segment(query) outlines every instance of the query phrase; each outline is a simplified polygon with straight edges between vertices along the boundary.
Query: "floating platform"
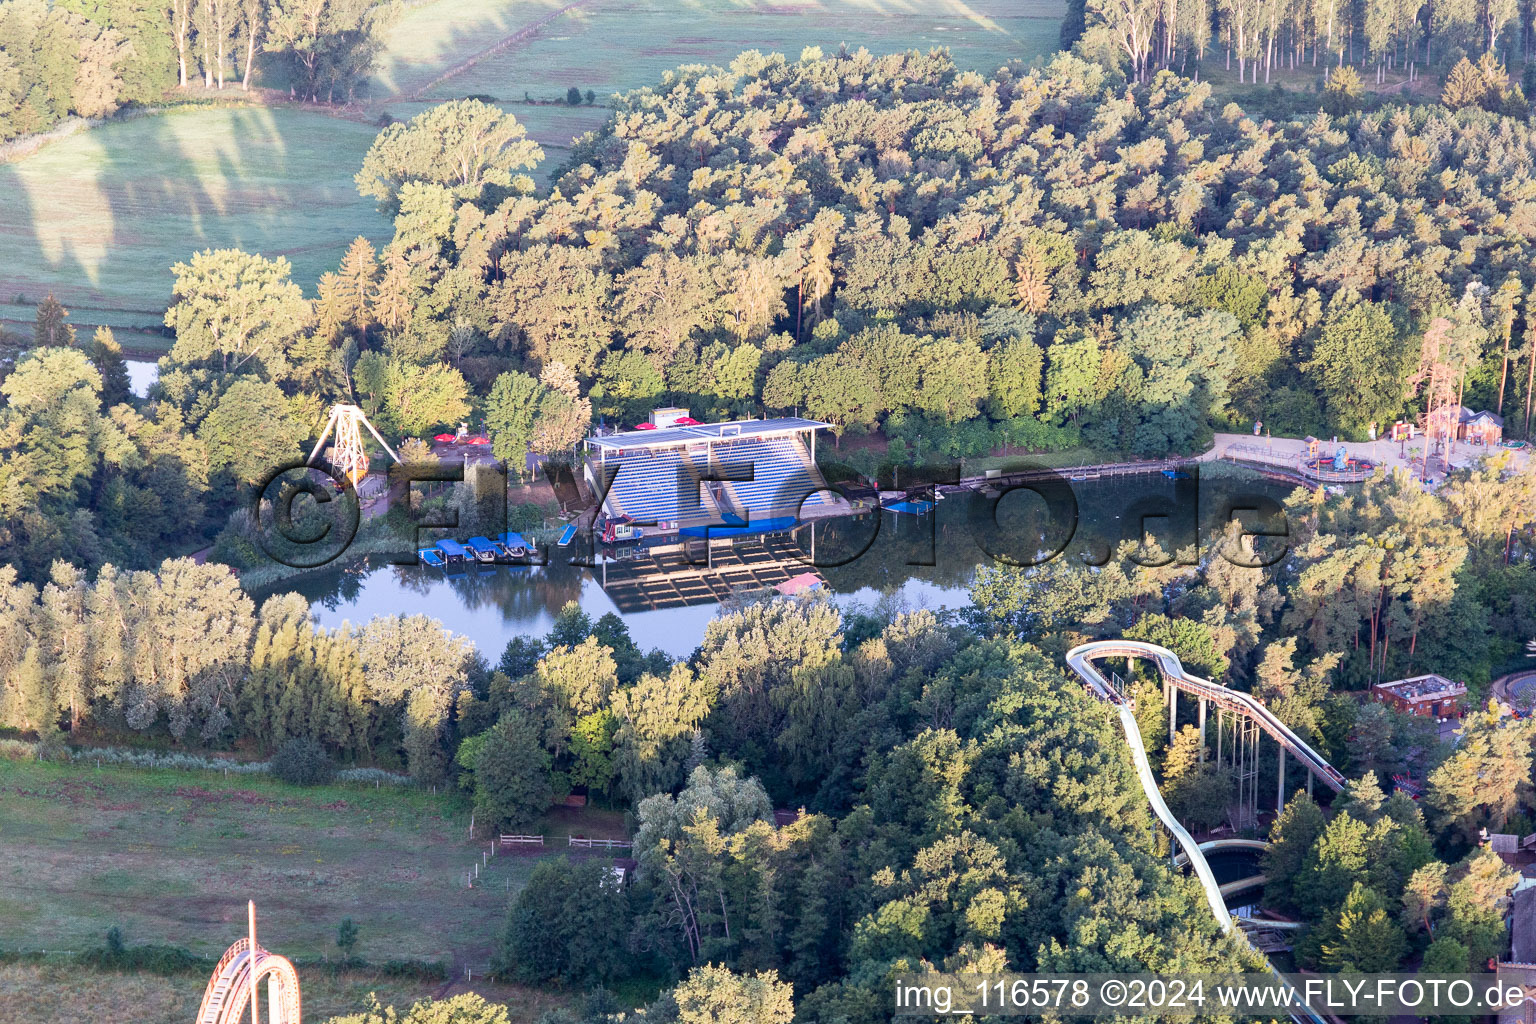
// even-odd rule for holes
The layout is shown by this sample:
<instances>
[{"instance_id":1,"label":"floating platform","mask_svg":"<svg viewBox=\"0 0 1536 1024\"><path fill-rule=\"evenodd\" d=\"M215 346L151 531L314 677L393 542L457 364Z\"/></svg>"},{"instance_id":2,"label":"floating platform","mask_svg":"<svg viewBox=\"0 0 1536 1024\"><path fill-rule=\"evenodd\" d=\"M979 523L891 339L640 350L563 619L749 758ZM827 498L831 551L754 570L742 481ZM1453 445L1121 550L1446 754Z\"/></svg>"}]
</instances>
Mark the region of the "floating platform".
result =
<instances>
[{"instance_id":1,"label":"floating platform","mask_svg":"<svg viewBox=\"0 0 1536 1024\"><path fill-rule=\"evenodd\" d=\"M905 500L884 506L888 511L917 515L926 515L936 507L934 502L922 500Z\"/></svg>"},{"instance_id":2,"label":"floating platform","mask_svg":"<svg viewBox=\"0 0 1536 1024\"><path fill-rule=\"evenodd\" d=\"M578 532L577 524L573 523L567 525L560 535L557 544L560 548L569 546Z\"/></svg>"},{"instance_id":3,"label":"floating platform","mask_svg":"<svg viewBox=\"0 0 1536 1024\"><path fill-rule=\"evenodd\" d=\"M754 537L727 544L699 543L672 545L641 556L606 562L593 571L621 613L719 603L733 597L771 592L794 579L796 590L809 589L813 579L817 587L825 587L825 578L808 564L801 549L786 535L776 534Z\"/></svg>"}]
</instances>

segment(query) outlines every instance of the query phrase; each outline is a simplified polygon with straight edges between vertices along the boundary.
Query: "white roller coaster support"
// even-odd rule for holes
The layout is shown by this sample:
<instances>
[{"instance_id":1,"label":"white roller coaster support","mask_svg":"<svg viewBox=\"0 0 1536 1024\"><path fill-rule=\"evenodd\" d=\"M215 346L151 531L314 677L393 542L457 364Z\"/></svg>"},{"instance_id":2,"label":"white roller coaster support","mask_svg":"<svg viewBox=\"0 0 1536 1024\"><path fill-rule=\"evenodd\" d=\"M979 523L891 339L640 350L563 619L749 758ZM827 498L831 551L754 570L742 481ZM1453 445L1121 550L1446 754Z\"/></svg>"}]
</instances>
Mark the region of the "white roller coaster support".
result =
<instances>
[{"instance_id":1,"label":"white roller coaster support","mask_svg":"<svg viewBox=\"0 0 1536 1024\"><path fill-rule=\"evenodd\" d=\"M1234 930L1234 922L1226 907L1222 891L1200 847L1168 808L1151 771L1140 730L1129 702L1093 663L1095 659L1122 657L1129 659L1149 658L1159 667L1171 709L1180 689L1235 712L1250 718L1280 744L1283 785L1284 752L1289 751L1309 771L1309 784L1313 774L1336 792L1341 792L1346 781L1338 771L1252 696L1186 673L1176 655L1166 648L1145 642L1124 640L1091 642L1072 649L1065 658L1069 667L1078 674L1096 697L1115 705L1146 797L1155 815L1173 836L1199 880L1216 920L1228 934ZM1291 1013L1293 1020L1321 1024L1323 1019L1303 1004ZM1271 966L1271 972L1279 979L1279 972Z\"/></svg>"}]
</instances>

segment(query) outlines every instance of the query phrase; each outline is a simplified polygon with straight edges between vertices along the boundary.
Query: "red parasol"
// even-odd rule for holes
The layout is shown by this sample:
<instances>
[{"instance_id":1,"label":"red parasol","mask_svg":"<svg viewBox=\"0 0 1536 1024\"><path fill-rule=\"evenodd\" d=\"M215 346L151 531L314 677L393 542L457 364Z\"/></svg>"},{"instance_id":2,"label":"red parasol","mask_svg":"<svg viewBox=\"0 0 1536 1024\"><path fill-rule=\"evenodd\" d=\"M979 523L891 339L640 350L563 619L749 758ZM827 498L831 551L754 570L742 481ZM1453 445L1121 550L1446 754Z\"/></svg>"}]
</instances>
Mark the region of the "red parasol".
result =
<instances>
[{"instance_id":1,"label":"red parasol","mask_svg":"<svg viewBox=\"0 0 1536 1024\"><path fill-rule=\"evenodd\" d=\"M675 421L675 425L690 426L697 425L701 425L701 422L691 417L682 417Z\"/></svg>"},{"instance_id":2,"label":"red parasol","mask_svg":"<svg viewBox=\"0 0 1536 1024\"><path fill-rule=\"evenodd\" d=\"M634 429L639 430L652 430L657 429L655 424L647 422L642 422L644 423L637 424Z\"/></svg>"},{"instance_id":3,"label":"red parasol","mask_svg":"<svg viewBox=\"0 0 1536 1024\"><path fill-rule=\"evenodd\" d=\"M488 437L482 436L475 436L467 439L466 443L472 445L487 445L491 443Z\"/></svg>"},{"instance_id":4,"label":"red parasol","mask_svg":"<svg viewBox=\"0 0 1536 1024\"><path fill-rule=\"evenodd\" d=\"M437 442L446 443L452 442L456 439L454 434L443 433L434 436L433 440Z\"/></svg>"}]
</instances>

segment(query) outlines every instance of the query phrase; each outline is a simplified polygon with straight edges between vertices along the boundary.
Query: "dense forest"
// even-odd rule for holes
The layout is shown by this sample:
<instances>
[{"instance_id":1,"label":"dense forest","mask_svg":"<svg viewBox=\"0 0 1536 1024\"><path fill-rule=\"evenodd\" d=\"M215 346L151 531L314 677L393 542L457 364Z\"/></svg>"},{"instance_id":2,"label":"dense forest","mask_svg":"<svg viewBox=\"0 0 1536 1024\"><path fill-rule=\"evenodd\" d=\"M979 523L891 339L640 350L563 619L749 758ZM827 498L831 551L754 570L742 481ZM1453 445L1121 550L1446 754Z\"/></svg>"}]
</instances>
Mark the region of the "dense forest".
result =
<instances>
[{"instance_id":1,"label":"dense forest","mask_svg":"<svg viewBox=\"0 0 1536 1024\"><path fill-rule=\"evenodd\" d=\"M1096 452L1156 455L1203 449L1213 429L1263 422L1274 434L1356 435L1449 397L1507 414L1509 434L1524 433L1536 363L1529 313L1532 143L1526 123L1482 110L1419 105L1261 121L1171 72L1130 87L1113 70L1066 55L1037 71L959 72L945 55L807 54L797 61L745 53L729 69L685 68L622 100L610 123L578 144L566 169L543 191L527 175L544 157L512 116L473 99L444 104L382 132L357 175L359 188L395 215L396 238L379 253L361 239L306 298L283 259L226 250L196 254L174 268L174 301L164 319L177 338L148 402L126 402L109 336L81 346L56 303L43 303L26 365L61 359L43 400L7 400L1 442L21 487L0 553L38 583L54 558L149 567L161 531L113 521L179 500L195 513L180 519L211 531L230 513L233 492L297 453L332 400L358 401L395 440L470 419L487 424L497 453L518 470L527 450L564 457L593 420L631 422L659 402L684 404L700 419L796 410L831 422L840 434L878 433L888 447L849 454L858 467L1084 445ZM148 477L177 479L152 497ZM92 365L51 349L79 348Z\"/></svg>"},{"instance_id":2,"label":"dense forest","mask_svg":"<svg viewBox=\"0 0 1536 1024\"><path fill-rule=\"evenodd\" d=\"M1414 81L1421 63L1449 68L1470 56L1518 53L1529 67L1536 7L1516 0L1415 0L1400 5L1382 0L1302 2L1298 0L1148 0L1070 0L1061 33L1063 49L1082 42L1089 51L1109 50L1111 60L1123 61L1133 77L1144 78L1159 67L1198 75L1203 61L1220 59L1246 83L1270 82L1273 71L1343 67L1353 63L1372 68L1378 84L1393 70ZM1520 89L1509 89L1507 97L1520 115L1527 113Z\"/></svg>"},{"instance_id":3,"label":"dense forest","mask_svg":"<svg viewBox=\"0 0 1536 1024\"><path fill-rule=\"evenodd\" d=\"M380 133L356 180L394 218L395 238L379 252L360 239L306 297L285 260L231 250L193 254L173 268L172 346L149 398L133 399L111 331L80 339L58 302L44 302L0 389L0 726L41 741L148 742L272 754L305 743L329 759L407 771L419 784L464 786L486 825L521 829L572 788L633 811L640 873L628 889L603 885L591 865L544 862L509 912L499 972L526 982L584 987L637 974L671 988L646 1020L707 1020L711 999L774 1020L885 1020L888 977L902 969L1190 970L1244 965L1251 954L1219 933L1193 883L1171 872L1115 723L1065 672L1060 656L1079 640L1125 635L1169 645L1196 671L1252 691L1355 780L1329 817L1299 796L1276 824L1269 899L1310 924L1296 955L1307 966L1388 970L1413 961L1464 971L1495 952L1508 875L1474 847L1478 828L1534 832L1530 724L1474 713L1454 751L1405 716L1355 695L1373 682L1430 670L1471 682L1475 696L1536 637L1536 476L1501 455L1428 491L1402 475L1288 499L1289 556L1261 570L1219 555L978 569L964 614L846 615L824 600L745 602L722 611L686 660L638 650L621 619L565 610L549 637L514 640L494 664L429 618L399 616L323 631L297 594L252 601L225 566L165 556L224 531L215 553L237 561L251 486L305 449L332 401L357 401L393 440L473 418L516 470L527 451L564 459L594 421L632 423L654 404L677 402L702 419L799 410L876 443L846 457L875 465L1062 448L1155 456L1203 449L1223 426L1353 436L1447 398L1503 412L1513 435L1528 433L1536 366L1534 142L1492 60L1476 73L1499 102L1366 109L1344 71L1302 116L1258 116L1159 65L1188 47L1171 4L1160 58L1058 56L1042 68L962 73L944 53L741 55L728 68L685 67L618 101L609 123L580 141L545 189L531 178L545 156L512 115L472 99L442 105ZM1187 731L1165 743L1155 680L1133 677L1150 750L1176 813L1197 827L1223 820L1223 788ZM1305 19L1294 37L1272 27L1262 50L1318 54L1319 25ZM1384 795L1380 782L1404 771L1427 781L1423 805ZM1258 55L1235 21L1239 62Z\"/></svg>"}]
</instances>

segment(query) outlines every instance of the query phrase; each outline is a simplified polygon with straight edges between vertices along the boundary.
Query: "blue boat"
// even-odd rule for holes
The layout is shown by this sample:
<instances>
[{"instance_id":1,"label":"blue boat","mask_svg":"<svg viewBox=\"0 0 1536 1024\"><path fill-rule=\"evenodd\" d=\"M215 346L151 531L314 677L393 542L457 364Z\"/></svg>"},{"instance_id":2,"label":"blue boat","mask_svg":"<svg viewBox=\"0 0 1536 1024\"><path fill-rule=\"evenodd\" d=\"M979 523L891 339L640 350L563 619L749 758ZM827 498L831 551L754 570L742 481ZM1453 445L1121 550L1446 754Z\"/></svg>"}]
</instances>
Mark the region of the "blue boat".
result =
<instances>
[{"instance_id":1,"label":"blue boat","mask_svg":"<svg viewBox=\"0 0 1536 1024\"><path fill-rule=\"evenodd\" d=\"M509 558L521 558L528 554L532 547L520 533L513 531L506 531L497 535L496 542L501 554Z\"/></svg>"},{"instance_id":2,"label":"blue boat","mask_svg":"<svg viewBox=\"0 0 1536 1024\"><path fill-rule=\"evenodd\" d=\"M450 563L469 560L473 557L471 552L460 542L450 539L444 539L437 543L436 548L441 551L445 562Z\"/></svg>"},{"instance_id":3,"label":"blue boat","mask_svg":"<svg viewBox=\"0 0 1536 1024\"><path fill-rule=\"evenodd\" d=\"M470 537L466 544L476 560L482 562L493 562L497 556L497 547L495 543L483 536Z\"/></svg>"},{"instance_id":4,"label":"blue boat","mask_svg":"<svg viewBox=\"0 0 1536 1024\"><path fill-rule=\"evenodd\" d=\"M557 542L559 547L568 547L576 535L578 527L573 523L566 526L562 532Z\"/></svg>"},{"instance_id":5,"label":"blue boat","mask_svg":"<svg viewBox=\"0 0 1536 1024\"><path fill-rule=\"evenodd\" d=\"M446 563L442 552L437 547L418 549L418 556L423 563L431 567L440 568Z\"/></svg>"}]
</instances>

